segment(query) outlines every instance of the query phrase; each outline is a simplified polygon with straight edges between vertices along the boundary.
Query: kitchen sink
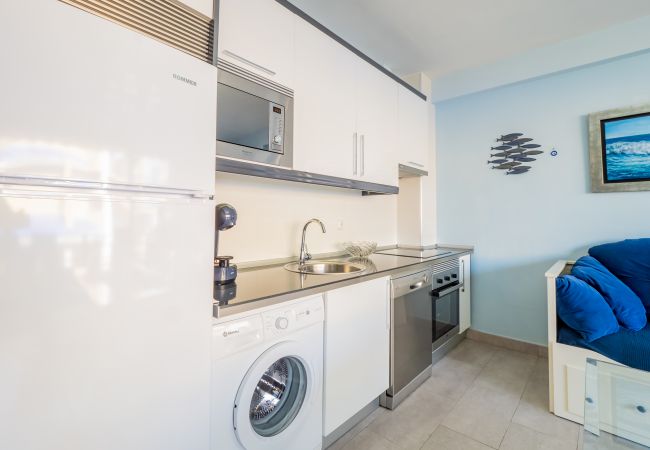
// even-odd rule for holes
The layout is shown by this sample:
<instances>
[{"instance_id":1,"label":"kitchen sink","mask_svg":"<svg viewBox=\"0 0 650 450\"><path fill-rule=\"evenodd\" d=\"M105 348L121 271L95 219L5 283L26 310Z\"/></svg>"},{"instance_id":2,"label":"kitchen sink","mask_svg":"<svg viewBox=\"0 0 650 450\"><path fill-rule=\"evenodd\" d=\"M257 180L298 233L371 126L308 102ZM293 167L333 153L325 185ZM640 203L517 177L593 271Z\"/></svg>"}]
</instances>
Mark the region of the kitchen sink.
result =
<instances>
[{"instance_id":1,"label":"kitchen sink","mask_svg":"<svg viewBox=\"0 0 650 450\"><path fill-rule=\"evenodd\" d=\"M364 265L355 263L331 261L308 261L301 265L298 261L285 264L284 268L290 271L299 273L324 275L329 274L348 274L360 272L366 269Z\"/></svg>"}]
</instances>

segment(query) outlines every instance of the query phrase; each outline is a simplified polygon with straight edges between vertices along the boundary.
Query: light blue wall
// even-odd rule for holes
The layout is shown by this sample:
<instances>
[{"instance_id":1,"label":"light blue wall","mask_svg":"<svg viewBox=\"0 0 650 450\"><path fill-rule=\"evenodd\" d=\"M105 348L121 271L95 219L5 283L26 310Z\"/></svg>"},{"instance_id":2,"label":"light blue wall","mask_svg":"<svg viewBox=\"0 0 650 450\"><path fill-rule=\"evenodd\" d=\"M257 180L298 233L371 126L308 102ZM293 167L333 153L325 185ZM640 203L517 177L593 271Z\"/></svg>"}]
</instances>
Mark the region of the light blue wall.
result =
<instances>
[{"instance_id":1,"label":"light blue wall","mask_svg":"<svg viewBox=\"0 0 650 450\"><path fill-rule=\"evenodd\" d=\"M650 192L595 194L589 193L589 171L587 117L589 113L612 108L650 102L650 53L644 53L451 100L437 104L437 178L439 243L474 244L475 251L472 269L472 327L480 331L540 344L546 344L546 291L544 273L555 260L578 257L594 244L631 237L650 236ZM490 146L500 133L522 132L542 145L545 152L533 165L531 172L516 176L507 176L498 170L491 170L487 164ZM560 154L554 158L548 153L553 146Z\"/></svg>"}]
</instances>

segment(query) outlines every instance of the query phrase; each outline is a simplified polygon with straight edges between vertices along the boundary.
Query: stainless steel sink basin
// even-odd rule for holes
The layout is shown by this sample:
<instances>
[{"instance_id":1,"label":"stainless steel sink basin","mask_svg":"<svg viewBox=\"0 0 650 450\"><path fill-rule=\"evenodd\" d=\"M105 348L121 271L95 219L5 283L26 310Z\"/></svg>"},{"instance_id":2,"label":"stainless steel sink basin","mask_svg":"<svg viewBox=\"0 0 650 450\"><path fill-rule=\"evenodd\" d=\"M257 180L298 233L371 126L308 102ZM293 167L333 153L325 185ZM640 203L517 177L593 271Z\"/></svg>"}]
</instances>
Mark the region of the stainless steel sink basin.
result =
<instances>
[{"instance_id":1,"label":"stainless steel sink basin","mask_svg":"<svg viewBox=\"0 0 650 450\"><path fill-rule=\"evenodd\" d=\"M294 272L308 274L317 274L321 275L332 274L348 274L360 272L366 269L364 265L356 263L331 261L307 261L301 266L299 262L295 262L289 263L284 266L285 269Z\"/></svg>"}]
</instances>

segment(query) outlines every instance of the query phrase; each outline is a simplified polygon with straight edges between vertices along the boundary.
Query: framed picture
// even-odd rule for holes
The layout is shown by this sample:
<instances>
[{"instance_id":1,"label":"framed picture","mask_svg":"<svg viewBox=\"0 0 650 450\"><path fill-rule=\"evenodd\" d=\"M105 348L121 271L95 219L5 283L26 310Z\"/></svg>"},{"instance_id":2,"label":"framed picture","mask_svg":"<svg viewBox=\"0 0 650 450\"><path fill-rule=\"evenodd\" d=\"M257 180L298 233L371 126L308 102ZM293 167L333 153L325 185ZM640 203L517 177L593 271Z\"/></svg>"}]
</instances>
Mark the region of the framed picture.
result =
<instances>
[{"instance_id":1,"label":"framed picture","mask_svg":"<svg viewBox=\"0 0 650 450\"><path fill-rule=\"evenodd\" d=\"M616 109L589 114L589 142L591 177L591 192L641 191L650 189L650 103L646 105Z\"/></svg>"}]
</instances>

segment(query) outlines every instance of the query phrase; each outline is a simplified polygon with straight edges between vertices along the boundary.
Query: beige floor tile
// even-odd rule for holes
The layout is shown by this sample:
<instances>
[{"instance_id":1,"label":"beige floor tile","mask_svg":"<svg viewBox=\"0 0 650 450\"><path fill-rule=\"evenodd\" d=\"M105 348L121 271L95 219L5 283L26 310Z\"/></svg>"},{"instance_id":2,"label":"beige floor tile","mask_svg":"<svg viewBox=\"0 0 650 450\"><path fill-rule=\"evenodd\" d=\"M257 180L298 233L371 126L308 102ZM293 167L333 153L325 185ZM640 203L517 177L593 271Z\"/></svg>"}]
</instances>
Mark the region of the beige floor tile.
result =
<instances>
[{"instance_id":1,"label":"beige floor tile","mask_svg":"<svg viewBox=\"0 0 650 450\"><path fill-rule=\"evenodd\" d=\"M481 367L479 366L448 358L444 358L433 366L432 377L423 384L421 388L441 396L449 398L455 401L459 400L471 385L481 371Z\"/></svg>"},{"instance_id":2,"label":"beige floor tile","mask_svg":"<svg viewBox=\"0 0 650 450\"><path fill-rule=\"evenodd\" d=\"M493 356L477 378L475 382L476 385L495 390L516 395L521 395L532 372L537 362L538 357L533 355L510 350L500 349Z\"/></svg>"},{"instance_id":3,"label":"beige floor tile","mask_svg":"<svg viewBox=\"0 0 650 450\"><path fill-rule=\"evenodd\" d=\"M512 420L514 422L545 434L558 437L570 443L575 447L577 444L580 431L580 426L575 423L556 416L549 412L548 395L548 386L547 382L539 382L530 380L527 385L521 400Z\"/></svg>"},{"instance_id":4,"label":"beige floor tile","mask_svg":"<svg viewBox=\"0 0 650 450\"><path fill-rule=\"evenodd\" d=\"M373 421L377 418L384 414L389 413L386 409L379 407L347 432L331 445L326 450L341 450L345 445L351 441Z\"/></svg>"},{"instance_id":5,"label":"beige floor tile","mask_svg":"<svg viewBox=\"0 0 650 450\"><path fill-rule=\"evenodd\" d=\"M366 428L359 433L350 441L346 445L341 448L344 450L401 450L400 448L388 440Z\"/></svg>"},{"instance_id":6,"label":"beige floor tile","mask_svg":"<svg viewBox=\"0 0 650 450\"><path fill-rule=\"evenodd\" d=\"M447 415L453 406L453 400L435 394L425 389L419 389L412 394L394 410L377 418L369 425L368 429L389 440L401 448L412 448L419 449L431 434Z\"/></svg>"},{"instance_id":7,"label":"beige floor tile","mask_svg":"<svg viewBox=\"0 0 650 450\"><path fill-rule=\"evenodd\" d=\"M506 432L519 402L520 396L502 391L497 391L479 386L475 384L468 390L441 424L451 429L492 447L497 448Z\"/></svg>"},{"instance_id":8,"label":"beige floor tile","mask_svg":"<svg viewBox=\"0 0 650 450\"><path fill-rule=\"evenodd\" d=\"M487 364L497 350L499 348L492 345L481 342L465 339L453 350L444 358L462 362L463 362L483 367Z\"/></svg>"},{"instance_id":9,"label":"beige floor tile","mask_svg":"<svg viewBox=\"0 0 650 450\"><path fill-rule=\"evenodd\" d=\"M422 448L422 450L491 450L492 448L443 426L442 425L437 428L426 442Z\"/></svg>"},{"instance_id":10,"label":"beige floor tile","mask_svg":"<svg viewBox=\"0 0 650 450\"><path fill-rule=\"evenodd\" d=\"M576 450L576 443L571 443L557 437L544 434L515 423L509 427L500 447L501 450Z\"/></svg>"},{"instance_id":11,"label":"beige floor tile","mask_svg":"<svg viewBox=\"0 0 650 450\"><path fill-rule=\"evenodd\" d=\"M539 357L531 373L529 380L535 382L548 384L549 376L549 372L548 359L543 357Z\"/></svg>"}]
</instances>

